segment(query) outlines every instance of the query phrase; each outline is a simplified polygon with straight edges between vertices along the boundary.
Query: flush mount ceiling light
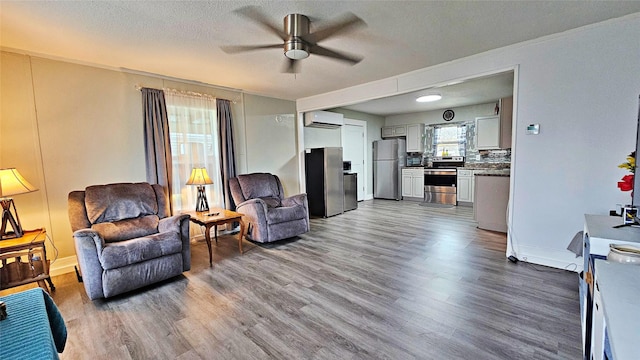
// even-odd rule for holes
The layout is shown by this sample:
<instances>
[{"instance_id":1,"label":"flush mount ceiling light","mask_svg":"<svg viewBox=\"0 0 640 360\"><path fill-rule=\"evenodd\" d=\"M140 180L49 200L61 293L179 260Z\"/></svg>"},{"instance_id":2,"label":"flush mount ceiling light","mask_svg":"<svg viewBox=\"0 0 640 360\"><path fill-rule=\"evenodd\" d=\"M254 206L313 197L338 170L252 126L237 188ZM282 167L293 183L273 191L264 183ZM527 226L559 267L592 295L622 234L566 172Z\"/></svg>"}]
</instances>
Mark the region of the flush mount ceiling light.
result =
<instances>
[{"instance_id":1,"label":"flush mount ceiling light","mask_svg":"<svg viewBox=\"0 0 640 360\"><path fill-rule=\"evenodd\" d=\"M418 102L431 102L440 100L442 97L442 96L437 94L433 94L431 95L427 95L419 97L415 100Z\"/></svg>"}]
</instances>

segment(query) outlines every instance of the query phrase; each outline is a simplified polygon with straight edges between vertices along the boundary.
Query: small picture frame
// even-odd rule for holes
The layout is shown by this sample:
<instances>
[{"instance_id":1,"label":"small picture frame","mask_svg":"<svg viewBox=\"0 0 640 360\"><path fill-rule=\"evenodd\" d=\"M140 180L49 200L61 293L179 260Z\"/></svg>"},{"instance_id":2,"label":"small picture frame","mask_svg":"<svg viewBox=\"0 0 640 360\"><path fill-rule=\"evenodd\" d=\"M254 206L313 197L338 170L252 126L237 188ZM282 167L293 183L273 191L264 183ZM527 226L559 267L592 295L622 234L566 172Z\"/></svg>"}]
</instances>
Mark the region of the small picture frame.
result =
<instances>
[{"instance_id":1,"label":"small picture frame","mask_svg":"<svg viewBox=\"0 0 640 360\"><path fill-rule=\"evenodd\" d=\"M631 224L635 223L635 219L638 214L638 209L634 206L629 205L625 205L623 209L623 223L626 224Z\"/></svg>"}]
</instances>

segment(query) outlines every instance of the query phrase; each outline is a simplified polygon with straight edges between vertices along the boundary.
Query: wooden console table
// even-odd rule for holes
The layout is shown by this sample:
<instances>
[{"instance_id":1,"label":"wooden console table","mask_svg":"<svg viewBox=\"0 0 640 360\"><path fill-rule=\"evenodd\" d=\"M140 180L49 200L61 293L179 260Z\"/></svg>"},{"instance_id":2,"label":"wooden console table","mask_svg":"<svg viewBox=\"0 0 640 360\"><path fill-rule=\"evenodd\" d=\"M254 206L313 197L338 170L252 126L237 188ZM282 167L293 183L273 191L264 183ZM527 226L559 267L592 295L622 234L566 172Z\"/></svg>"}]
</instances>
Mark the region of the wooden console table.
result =
<instances>
[{"instance_id":1,"label":"wooden console table","mask_svg":"<svg viewBox=\"0 0 640 360\"><path fill-rule=\"evenodd\" d=\"M212 253L210 231L211 227L214 227L215 238L217 244L217 226L228 223L239 222L240 224L240 231L238 235L238 240L239 250L241 254L243 253L242 242L245 232L245 224L242 218L243 214L224 209L214 209L204 212L184 212L184 214L190 215L190 220L194 223L204 227L205 229L205 238L209 252L210 265L212 265Z\"/></svg>"},{"instance_id":2,"label":"wooden console table","mask_svg":"<svg viewBox=\"0 0 640 360\"><path fill-rule=\"evenodd\" d=\"M30 283L37 282L40 287L49 292L45 280L49 285L50 289L54 292L55 288L49 274L49 260L47 260L45 247L46 233L46 229L37 229L35 230L25 231L23 236L19 238L4 240L0 240L0 290ZM25 256L28 262L22 261Z\"/></svg>"}]
</instances>

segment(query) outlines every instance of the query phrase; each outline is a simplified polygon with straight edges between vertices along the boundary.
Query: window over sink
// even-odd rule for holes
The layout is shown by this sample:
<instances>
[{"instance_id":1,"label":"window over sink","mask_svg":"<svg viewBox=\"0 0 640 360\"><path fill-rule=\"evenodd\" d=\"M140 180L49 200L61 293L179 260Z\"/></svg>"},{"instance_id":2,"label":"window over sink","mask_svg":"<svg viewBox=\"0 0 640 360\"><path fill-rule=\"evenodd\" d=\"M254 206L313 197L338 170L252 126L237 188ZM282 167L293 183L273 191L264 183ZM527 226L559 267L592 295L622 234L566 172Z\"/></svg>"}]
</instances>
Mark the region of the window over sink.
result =
<instances>
[{"instance_id":1,"label":"window over sink","mask_svg":"<svg viewBox=\"0 0 640 360\"><path fill-rule=\"evenodd\" d=\"M465 156L466 150L466 132L467 128L466 124L449 124L445 125L435 125L433 129L432 156Z\"/></svg>"}]
</instances>

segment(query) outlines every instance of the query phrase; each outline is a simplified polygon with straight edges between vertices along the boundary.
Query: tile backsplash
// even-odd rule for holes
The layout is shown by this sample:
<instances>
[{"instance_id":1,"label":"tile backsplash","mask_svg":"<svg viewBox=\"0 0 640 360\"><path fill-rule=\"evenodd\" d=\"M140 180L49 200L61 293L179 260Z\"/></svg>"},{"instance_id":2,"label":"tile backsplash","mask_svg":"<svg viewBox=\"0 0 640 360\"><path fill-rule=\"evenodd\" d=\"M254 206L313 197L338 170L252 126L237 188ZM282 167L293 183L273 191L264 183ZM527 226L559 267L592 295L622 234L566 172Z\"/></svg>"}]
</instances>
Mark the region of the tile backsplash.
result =
<instances>
[{"instance_id":1,"label":"tile backsplash","mask_svg":"<svg viewBox=\"0 0 640 360\"><path fill-rule=\"evenodd\" d=\"M468 121L463 123L466 127L466 135L465 158L466 163L511 163L511 149L489 150L477 150L475 144L475 121ZM424 140L425 142L424 163L429 162L433 155L433 141L434 127L426 124Z\"/></svg>"}]
</instances>

